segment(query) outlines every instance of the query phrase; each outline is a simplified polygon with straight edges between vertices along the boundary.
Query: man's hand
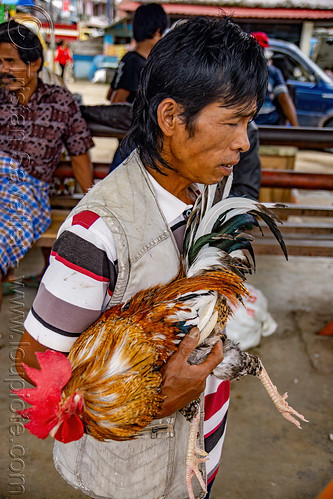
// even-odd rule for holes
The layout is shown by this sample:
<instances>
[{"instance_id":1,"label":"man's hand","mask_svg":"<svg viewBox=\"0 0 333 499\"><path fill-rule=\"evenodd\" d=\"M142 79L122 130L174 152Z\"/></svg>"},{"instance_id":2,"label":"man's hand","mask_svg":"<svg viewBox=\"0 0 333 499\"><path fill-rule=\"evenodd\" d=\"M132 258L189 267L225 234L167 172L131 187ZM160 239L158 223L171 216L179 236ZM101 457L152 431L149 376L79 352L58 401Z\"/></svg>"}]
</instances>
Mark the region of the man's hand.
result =
<instances>
[{"instance_id":1,"label":"man's hand","mask_svg":"<svg viewBox=\"0 0 333 499\"><path fill-rule=\"evenodd\" d=\"M223 346L220 340L216 343L211 352L201 364L191 366L188 362L188 358L190 354L196 347L199 340L199 332L198 328L192 328L190 332L186 335L179 345L179 349L168 360L166 364L162 367L161 372L163 377L161 393L166 398L161 406L161 410L156 414L156 418L160 418L168 416L174 413L194 400L196 400L205 389L206 379L213 370L223 359Z\"/></svg>"}]
</instances>

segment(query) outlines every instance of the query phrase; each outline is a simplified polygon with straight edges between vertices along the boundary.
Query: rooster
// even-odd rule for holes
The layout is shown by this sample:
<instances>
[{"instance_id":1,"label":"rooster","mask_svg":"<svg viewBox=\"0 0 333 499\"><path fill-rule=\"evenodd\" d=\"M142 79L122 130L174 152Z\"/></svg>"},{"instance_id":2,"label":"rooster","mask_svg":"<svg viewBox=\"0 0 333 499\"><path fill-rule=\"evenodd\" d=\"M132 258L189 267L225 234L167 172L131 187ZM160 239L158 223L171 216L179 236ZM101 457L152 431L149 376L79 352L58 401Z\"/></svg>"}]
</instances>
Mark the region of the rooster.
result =
<instances>
[{"instance_id":1,"label":"rooster","mask_svg":"<svg viewBox=\"0 0 333 499\"><path fill-rule=\"evenodd\" d=\"M243 351L224 334L224 327L233 310L248 293L244 285L245 274L255 269L255 263L252 245L253 237L244 231L259 225L258 220L263 219L274 234L287 258L287 252L277 224L278 218L262 204L243 198L230 198L214 204L215 187L207 185L194 207L185 232L183 256L178 275L166 285L159 285L139 292L127 302L110 308L76 340L68 356L54 351L36 353L41 370L23 365L30 379L36 384L36 388L16 390L16 394L32 405L19 413L30 420L25 426L33 434L43 439L49 435L64 443L79 439L86 433L99 440L131 440L154 419L162 403L160 368L177 349L178 344L191 327L197 326L200 332L200 341L189 359L190 363L201 363L220 337L224 343L224 360L212 373L220 379L231 381L249 373L259 377L275 405L285 418L300 428L299 420L307 420L286 403L287 394L280 396L267 374L259 358ZM198 468L199 462L206 460L205 452L195 448L200 415L198 401L194 401L181 411L191 423L186 463L186 480L189 496L193 499L192 479L195 473L205 491L205 486Z\"/></svg>"}]
</instances>

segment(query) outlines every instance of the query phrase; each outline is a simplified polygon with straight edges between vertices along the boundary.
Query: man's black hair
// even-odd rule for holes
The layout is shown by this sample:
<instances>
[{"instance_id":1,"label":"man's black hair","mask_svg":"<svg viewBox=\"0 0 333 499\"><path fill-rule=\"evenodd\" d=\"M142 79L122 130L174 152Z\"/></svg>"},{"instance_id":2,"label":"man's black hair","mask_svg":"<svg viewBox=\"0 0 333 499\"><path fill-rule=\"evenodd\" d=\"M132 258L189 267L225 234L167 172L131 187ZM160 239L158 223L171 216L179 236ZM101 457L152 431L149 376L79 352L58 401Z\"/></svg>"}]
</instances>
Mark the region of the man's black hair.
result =
<instances>
[{"instance_id":1,"label":"man's black hair","mask_svg":"<svg viewBox=\"0 0 333 499\"><path fill-rule=\"evenodd\" d=\"M162 6L154 3L149 4L139 6L135 12L133 20L133 36L136 42L140 42L146 39L152 39L157 30L162 36L169 24L167 15L164 10Z\"/></svg>"},{"instance_id":2,"label":"man's black hair","mask_svg":"<svg viewBox=\"0 0 333 499\"><path fill-rule=\"evenodd\" d=\"M195 118L202 109L211 103L220 102L221 106L230 107L237 106L244 110L251 109L255 102L258 112L265 98L267 89L267 65L263 50L254 38L249 36L227 16L219 18L200 17L191 19L180 24L166 34L154 47L148 57L146 65L143 70L133 109L133 122L126 139L127 144L134 144L138 149L142 162L147 166L160 171L157 163L168 168L173 168L161 156L163 144L163 135L157 120L157 107L166 98L173 98L183 109L182 117L190 136L194 135Z\"/></svg>"},{"instance_id":3,"label":"man's black hair","mask_svg":"<svg viewBox=\"0 0 333 499\"><path fill-rule=\"evenodd\" d=\"M22 61L26 64L36 61L40 58L41 60L41 64L38 72L42 69L44 61L42 45L37 35L31 30L25 26L13 20L11 20L0 24L0 43L9 43L16 48Z\"/></svg>"}]
</instances>

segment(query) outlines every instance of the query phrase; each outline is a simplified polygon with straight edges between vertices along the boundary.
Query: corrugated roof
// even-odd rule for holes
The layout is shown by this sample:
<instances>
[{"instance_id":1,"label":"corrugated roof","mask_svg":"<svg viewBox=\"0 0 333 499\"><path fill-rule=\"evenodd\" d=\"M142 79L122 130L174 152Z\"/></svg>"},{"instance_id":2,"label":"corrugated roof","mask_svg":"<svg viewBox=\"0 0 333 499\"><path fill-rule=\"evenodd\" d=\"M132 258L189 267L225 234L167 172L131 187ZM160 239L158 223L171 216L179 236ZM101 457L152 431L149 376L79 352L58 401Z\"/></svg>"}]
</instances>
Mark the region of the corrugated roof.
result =
<instances>
[{"instance_id":1,"label":"corrugated roof","mask_svg":"<svg viewBox=\"0 0 333 499\"><path fill-rule=\"evenodd\" d=\"M180 3L200 5L218 5L231 7L264 8L284 8L295 9L325 10L333 9L333 0L185 0L181 1L173 0L153 0L159 3Z\"/></svg>"},{"instance_id":2,"label":"corrugated roof","mask_svg":"<svg viewBox=\"0 0 333 499\"><path fill-rule=\"evenodd\" d=\"M179 15L202 15L217 16L221 15L221 8L226 14L231 15L235 18L287 19L314 20L333 19L333 10L293 9L283 8L274 8L236 7L206 5L202 4L172 3L162 3L163 7L168 14ZM141 3L125 0L117 7L121 10L128 12L135 11Z\"/></svg>"}]
</instances>

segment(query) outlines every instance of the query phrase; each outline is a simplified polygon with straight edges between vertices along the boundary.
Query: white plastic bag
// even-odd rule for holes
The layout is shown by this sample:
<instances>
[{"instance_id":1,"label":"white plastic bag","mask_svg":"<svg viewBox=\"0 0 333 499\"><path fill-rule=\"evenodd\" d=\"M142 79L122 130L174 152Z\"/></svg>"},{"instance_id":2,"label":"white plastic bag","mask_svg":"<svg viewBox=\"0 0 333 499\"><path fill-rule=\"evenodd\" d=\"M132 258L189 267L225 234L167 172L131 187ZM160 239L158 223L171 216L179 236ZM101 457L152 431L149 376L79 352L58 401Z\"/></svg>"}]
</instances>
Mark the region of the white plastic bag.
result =
<instances>
[{"instance_id":1,"label":"white plastic bag","mask_svg":"<svg viewBox=\"0 0 333 499\"><path fill-rule=\"evenodd\" d=\"M93 77L91 81L93 83L106 83L106 69L102 68L98 69L96 69L96 70Z\"/></svg>"},{"instance_id":2,"label":"white plastic bag","mask_svg":"<svg viewBox=\"0 0 333 499\"><path fill-rule=\"evenodd\" d=\"M247 284L245 285L251 296L243 298L244 305L239 305L233 316L228 322L226 328L226 332L228 337L238 343L243 350L257 346L260 342L261 336L267 336L274 333L277 327L277 324L269 313L267 307L267 300L260 290L251 285Z\"/></svg>"}]
</instances>

